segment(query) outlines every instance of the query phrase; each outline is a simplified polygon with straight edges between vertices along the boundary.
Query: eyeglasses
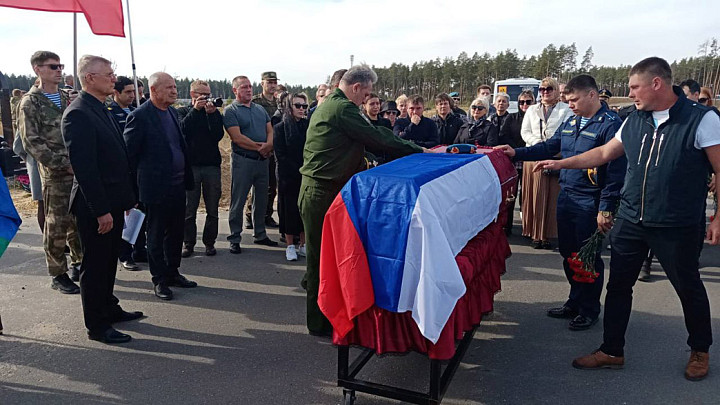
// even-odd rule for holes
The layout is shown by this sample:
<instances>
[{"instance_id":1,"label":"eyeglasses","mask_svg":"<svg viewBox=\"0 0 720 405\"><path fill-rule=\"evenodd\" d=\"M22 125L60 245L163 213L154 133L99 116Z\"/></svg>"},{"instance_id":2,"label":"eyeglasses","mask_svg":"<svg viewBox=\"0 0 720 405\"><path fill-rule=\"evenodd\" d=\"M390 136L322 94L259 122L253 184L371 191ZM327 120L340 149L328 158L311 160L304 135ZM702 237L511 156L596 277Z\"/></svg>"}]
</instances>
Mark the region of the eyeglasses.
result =
<instances>
[{"instance_id":1,"label":"eyeglasses","mask_svg":"<svg viewBox=\"0 0 720 405\"><path fill-rule=\"evenodd\" d=\"M308 109L309 105L307 104L294 103L293 106L298 109Z\"/></svg>"},{"instance_id":2,"label":"eyeglasses","mask_svg":"<svg viewBox=\"0 0 720 405\"><path fill-rule=\"evenodd\" d=\"M699 103L703 104L707 103L708 99L709 98L699 98L698 101Z\"/></svg>"},{"instance_id":3,"label":"eyeglasses","mask_svg":"<svg viewBox=\"0 0 720 405\"><path fill-rule=\"evenodd\" d=\"M531 105L533 104L533 100L519 100L518 103L518 105Z\"/></svg>"},{"instance_id":4,"label":"eyeglasses","mask_svg":"<svg viewBox=\"0 0 720 405\"><path fill-rule=\"evenodd\" d=\"M115 78L117 77L115 73L114 72L106 73L100 73L90 72L87 74L103 76L110 78Z\"/></svg>"},{"instance_id":5,"label":"eyeglasses","mask_svg":"<svg viewBox=\"0 0 720 405\"><path fill-rule=\"evenodd\" d=\"M43 64L37 66L46 66L50 68L52 70L63 70L65 66L64 64Z\"/></svg>"},{"instance_id":6,"label":"eyeglasses","mask_svg":"<svg viewBox=\"0 0 720 405\"><path fill-rule=\"evenodd\" d=\"M483 110L486 108L483 106L472 105L471 108L471 109L476 110Z\"/></svg>"},{"instance_id":7,"label":"eyeglasses","mask_svg":"<svg viewBox=\"0 0 720 405\"><path fill-rule=\"evenodd\" d=\"M554 88L551 86L547 86L549 87L539 87L539 92L550 92L554 91Z\"/></svg>"},{"instance_id":8,"label":"eyeglasses","mask_svg":"<svg viewBox=\"0 0 720 405\"><path fill-rule=\"evenodd\" d=\"M399 114L395 111L387 111L383 114L390 115L396 115Z\"/></svg>"}]
</instances>

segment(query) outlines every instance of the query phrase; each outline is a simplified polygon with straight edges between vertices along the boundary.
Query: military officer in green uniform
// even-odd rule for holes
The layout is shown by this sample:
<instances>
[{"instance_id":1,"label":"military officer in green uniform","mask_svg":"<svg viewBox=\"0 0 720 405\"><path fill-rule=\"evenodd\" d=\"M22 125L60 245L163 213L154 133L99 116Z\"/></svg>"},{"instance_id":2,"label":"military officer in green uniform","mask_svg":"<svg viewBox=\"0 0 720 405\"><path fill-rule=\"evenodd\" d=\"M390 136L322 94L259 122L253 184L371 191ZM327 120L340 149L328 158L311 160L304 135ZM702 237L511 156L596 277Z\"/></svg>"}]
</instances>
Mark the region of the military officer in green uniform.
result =
<instances>
[{"instance_id":1,"label":"military officer in green uniform","mask_svg":"<svg viewBox=\"0 0 720 405\"><path fill-rule=\"evenodd\" d=\"M37 161L42 183L45 217L43 240L48 270L53 279L51 287L65 294L79 294L79 287L67 276L68 267L64 251L66 244L70 247L72 270L77 273L82 261L82 251L74 217L69 211L70 197L74 177L69 158L68 152L63 139L60 125L63 113L70 100L65 92L59 90L59 84L62 80L62 65L57 54L46 51L37 51L31 58L31 64L40 81L39 85L32 88L22 99L18 108L18 129L25 151Z\"/></svg>"},{"instance_id":2,"label":"military officer in green uniform","mask_svg":"<svg viewBox=\"0 0 720 405\"><path fill-rule=\"evenodd\" d=\"M278 109L275 94L278 79L275 71L262 72L261 79L262 93L252 96L252 102L263 107L271 118L272 118ZM269 170L269 180L268 197L265 218L265 223L266 227L278 227L272 216L274 210L273 206L277 191L276 164L274 154L270 154L268 158ZM248 229L252 229L252 193L249 193L245 209L246 225Z\"/></svg>"},{"instance_id":3,"label":"military officer in green uniform","mask_svg":"<svg viewBox=\"0 0 720 405\"><path fill-rule=\"evenodd\" d=\"M359 107L371 93L373 85L377 80L377 74L365 64L353 67L345 73L338 88L333 91L315 111L311 118L304 150L304 164L301 168L302 180L300 194L298 202L306 236L307 258L307 269L303 284L307 291L307 326L311 335L329 336L332 331L331 325L318 307L319 271L321 236L324 217L333 200L352 175L367 168L364 156L366 147L384 151L394 157L424 152L423 148L395 136L390 129L373 126L362 114Z\"/></svg>"}]
</instances>

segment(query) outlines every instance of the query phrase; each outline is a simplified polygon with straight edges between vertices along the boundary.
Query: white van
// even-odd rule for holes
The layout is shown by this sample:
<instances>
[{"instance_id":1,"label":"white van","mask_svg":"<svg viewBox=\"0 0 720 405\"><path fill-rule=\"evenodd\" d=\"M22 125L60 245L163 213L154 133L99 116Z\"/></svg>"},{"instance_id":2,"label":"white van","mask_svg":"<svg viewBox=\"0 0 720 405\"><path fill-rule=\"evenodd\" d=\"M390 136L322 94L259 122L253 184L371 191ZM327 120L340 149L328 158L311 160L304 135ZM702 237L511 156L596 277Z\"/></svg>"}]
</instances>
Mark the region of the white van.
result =
<instances>
[{"instance_id":1,"label":"white van","mask_svg":"<svg viewBox=\"0 0 720 405\"><path fill-rule=\"evenodd\" d=\"M531 90L535 96L536 101L538 97L538 89L541 83L541 80L530 78L512 78L510 79L495 81L494 94L503 92L508 94L510 99L508 112L518 112L517 98L522 91Z\"/></svg>"}]
</instances>

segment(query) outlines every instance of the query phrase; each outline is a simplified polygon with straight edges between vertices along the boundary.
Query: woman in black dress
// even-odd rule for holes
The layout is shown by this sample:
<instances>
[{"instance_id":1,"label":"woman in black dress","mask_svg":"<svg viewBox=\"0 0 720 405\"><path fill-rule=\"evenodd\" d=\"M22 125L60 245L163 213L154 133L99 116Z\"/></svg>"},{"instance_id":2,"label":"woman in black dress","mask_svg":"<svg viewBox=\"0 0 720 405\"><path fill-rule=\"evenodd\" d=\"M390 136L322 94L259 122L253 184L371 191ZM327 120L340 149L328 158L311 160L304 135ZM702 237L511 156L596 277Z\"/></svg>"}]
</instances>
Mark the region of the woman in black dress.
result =
<instances>
[{"instance_id":1,"label":"woman in black dress","mask_svg":"<svg viewBox=\"0 0 720 405\"><path fill-rule=\"evenodd\" d=\"M287 243L286 256L287 261L295 261L300 256L305 256L305 239L302 222L297 203L299 195L301 180L300 168L303 164L303 152L308 126L307 114L308 106L307 96L303 93L295 93L285 98L282 104L283 113L282 120L274 126L274 149L277 165L279 229L280 233L285 235Z\"/></svg>"}]
</instances>

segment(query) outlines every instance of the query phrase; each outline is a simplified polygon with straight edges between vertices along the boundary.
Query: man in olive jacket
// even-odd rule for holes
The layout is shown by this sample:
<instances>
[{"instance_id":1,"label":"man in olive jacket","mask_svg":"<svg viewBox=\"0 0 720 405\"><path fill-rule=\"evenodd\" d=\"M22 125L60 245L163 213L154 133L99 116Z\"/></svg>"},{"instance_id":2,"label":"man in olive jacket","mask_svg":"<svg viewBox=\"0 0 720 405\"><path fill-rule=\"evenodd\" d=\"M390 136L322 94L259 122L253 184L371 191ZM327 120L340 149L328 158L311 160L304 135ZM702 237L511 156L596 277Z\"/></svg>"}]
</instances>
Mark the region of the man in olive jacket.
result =
<instances>
[{"instance_id":1,"label":"man in olive jacket","mask_svg":"<svg viewBox=\"0 0 720 405\"><path fill-rule=\"evenodd\" d=\"M364 156L366 147L384 151L394 157L423 152L423 148L397 137L387 128L374 126L363 116L358 108L370 94L378 76L368 65L359 65L351 68L343 77L338 88L328 96L313 114L310 122L304 149L304 164L301 168L302 180L298 203L305 230L307 254L307 268L303 284L307 291L307 325L311 335L329 336L332 331L331 324L318 308L319 270L321 238L324 216L338 193L351 176L366 168Z\"/></svg>"}]
</instances>

